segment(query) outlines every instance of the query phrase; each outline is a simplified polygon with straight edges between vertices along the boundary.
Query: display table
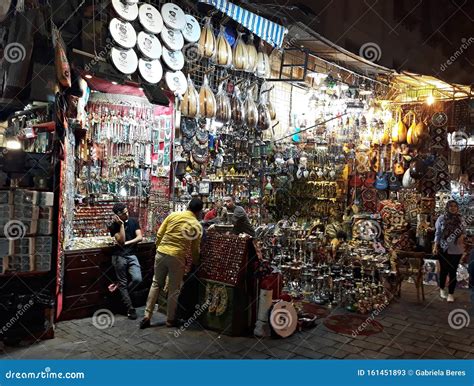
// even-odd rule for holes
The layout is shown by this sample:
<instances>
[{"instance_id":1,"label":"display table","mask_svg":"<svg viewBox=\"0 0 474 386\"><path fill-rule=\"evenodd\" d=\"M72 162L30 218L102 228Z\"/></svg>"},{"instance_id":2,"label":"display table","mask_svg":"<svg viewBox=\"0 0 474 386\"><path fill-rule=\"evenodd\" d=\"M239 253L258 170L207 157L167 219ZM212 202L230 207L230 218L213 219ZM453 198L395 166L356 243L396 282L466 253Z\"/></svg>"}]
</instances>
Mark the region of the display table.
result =
<instances>
[{"instance_id":1,"label":"display table","mask_svg":"<svg viewBox=\"0 0 474 386\"><path fill-rule=\"evenodd\" d=\"M95 311L102 308L117 308L116 302L118 294L109 292L108 286L116 281L115 271L111 262L114 247L104 247L92 249L65 251L65 262L62 311L58 316L58 320L67 320L92 316ZM155 255L155 243L138 243L137 250L137 255L142 271L143 281L135 292L130 293L135 306L139 307L144 305L152 280Z\"/></svg>"},{"instance_id":2,"label":"display table","mask_svg":"<svg viewBox=\"0 0 474 386\"><path fill-rule=\"evenodd\" d=\"M255 323L256 286L253 272L255 251L252 240L248 238L241 238L235 235L229 235L216 232L208 232L201 248L201 264L198 271L199 283L199 304L203 310L200 316L200 323L206 328L228 335L244 335L249 334Z\"/></svg>"}]
</instances>

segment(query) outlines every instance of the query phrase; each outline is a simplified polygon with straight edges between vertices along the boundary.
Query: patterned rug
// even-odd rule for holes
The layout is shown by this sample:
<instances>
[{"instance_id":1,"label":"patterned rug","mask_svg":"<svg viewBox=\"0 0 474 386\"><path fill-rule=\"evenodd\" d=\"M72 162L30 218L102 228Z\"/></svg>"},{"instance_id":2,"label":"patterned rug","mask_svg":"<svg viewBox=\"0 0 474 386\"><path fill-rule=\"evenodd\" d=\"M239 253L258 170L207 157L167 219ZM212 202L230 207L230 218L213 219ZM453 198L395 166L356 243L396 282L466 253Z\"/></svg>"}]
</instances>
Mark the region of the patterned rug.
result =
<instances>
[{"instance_id":1,"label":"patterned rug","mask_svg":"<svg viewBox=\"0 0 474 386\"><path fill-rule=\"evenodd\" d=\"M302 305L303 312L311 314L316 315L318 320L326 317L330 314L327 308L323 306L312 303L306 302L301 302L301 307Z\"/></svg>"},{"instance_id":2,"label":"patterned rug","mask_svg":"<svg viewBox=\"0 0 474 386\"><path fill-rule=\"evenodd\" d=\"M367 316L355 314L343 314L341 315L336 315L330 316L324 320L324 325L329 329L339 334L352 335L352 336L357 335L370 336L379 333L383 331L383 325Z\"/></svg>"}]
</instances>

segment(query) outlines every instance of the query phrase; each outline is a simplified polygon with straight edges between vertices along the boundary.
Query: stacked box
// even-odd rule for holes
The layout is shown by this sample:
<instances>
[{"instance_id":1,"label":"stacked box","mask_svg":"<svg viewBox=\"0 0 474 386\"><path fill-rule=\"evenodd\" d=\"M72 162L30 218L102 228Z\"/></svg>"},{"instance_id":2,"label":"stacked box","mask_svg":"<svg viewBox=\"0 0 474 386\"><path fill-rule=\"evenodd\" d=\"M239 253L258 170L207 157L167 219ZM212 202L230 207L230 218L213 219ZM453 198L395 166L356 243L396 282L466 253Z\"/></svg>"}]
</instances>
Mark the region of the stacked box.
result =
<instances>
[{"instance_id":1,"label":"stacked box","mask_svg":"<svg viewBox=\"0 0 474 386\"><path fill-rule=\"evenodd\" d=\"M0 191L0 205L3 204L9 204L10 200L10 196L9 191Z\"/></svg>"},{"instance_id":2,"label":"stacked box","mask_svg":"<svg viewBox=\"0 0 474 386\"><path fill-rule=\"evenodd\" d=\"M32 205L38 205L39 195L40 192L24 189L16 189L13 194L13 205L23 205L27 204Z\"/></svg>"},{"instance_id":3,"label":"stacked box","mask_svg":"<svg viewBox=\"0 0 474 386\"><path fill-rule=\"evenodd\" d=\"M54 206L54 193L52 192L39 192L38 205L41 206L51 207Z\"/></svg>"},{"instance_id":4,"label":"stacked box","mask_svg":"<svg viewBox=\"0 0 474 386\"><path fill-rule=\"evenodd\" d=\"M10 243L10 255L31 255L35 253L36 247L35 238L31 237L23 237L25 238L20 238L15 240L11 240Z\"/></svg>"},{"instance_id":5,"label":"stacked box","mask_svg":"<svg viewBox=\"0 0 474 386\"><path fill-rule=\"evenodd\" d=\"M12 212L13 212L12 218L21 220L22 219L37 220L39 217L39 212L40 210L38 206L34 205L14 205L13 208Z\"/></svg>"},{"instance_id":6,"label":"stacked box","mask_svg":"<svg viewBox=\"0 0 474 386\"><path fill-rule=\"evenodd\" d=\"M30 271L34 269L34 258L29 255L16 255L14 256L10 256L6 257L7 264L6 265L6 270L10 271L19 272L26 272ZM4 268L5 270L5 263Z\"/></svg>"},{"instance_id":7,"label":"stacked box","mask_svg":"<svg viewBox=\"0 0 474 386\"><path fill-rule=\"evenodd\" d=\"M34 255L34 271L45 272L47 272L51 270L51 255L49 254L38 254L38 253Z\"/></svg>"},{"instance_id":8,"label":"stacked box","mask_svg":"<svg viewBox=\"0 0 474 386\"><path fill-rule=\"evenodd\" d=\"M53 231L53 222L48 220L40 219L39 221L38 219L37 234L40 235L52 235Z\"/></svg>"},{"instance_id":9,"label":"stacked box","mask_svg":"<svg viewBox=\"0 0 474 386\"><path fill-rule=\"evenodd\" d=\"M8 239L6 238L0 238L0 258L3 258L9 255L10 253L10 243Z\"/></svg>"},{"instance_id":10,"label":"stacked box","mask_svg":"<svg viewBox=\"0 0 474 386\"><path fill-rule=\"evenodd\" d=\"M0 220L2 220L2 221L6 219L8 221L11 217L13 213L12 212L13 207L11 205L5 204L0 204Z\"/></svg>"},{"instance_id":11,"label":"stacked box","mask_svg":"<svg viewBox=\"0 0 474 386\"><path fill-rule=\"evenodd\" d=\"M35 254L44 254L48 255L52 254L53 250L52 249L52 237L46 236L39 236L35 238Z\"/></svg>"},{"instance_id":12,"label":"stacked box","mask_svg":"<svg viewBox=\"0 0 474 386\"><path fill-rule=\"evenodd\" d=\"M41 219L51 221L53 220L53 207L43 206L39 206L39 213L38 218Z\"/></svg>"}]
</instances>

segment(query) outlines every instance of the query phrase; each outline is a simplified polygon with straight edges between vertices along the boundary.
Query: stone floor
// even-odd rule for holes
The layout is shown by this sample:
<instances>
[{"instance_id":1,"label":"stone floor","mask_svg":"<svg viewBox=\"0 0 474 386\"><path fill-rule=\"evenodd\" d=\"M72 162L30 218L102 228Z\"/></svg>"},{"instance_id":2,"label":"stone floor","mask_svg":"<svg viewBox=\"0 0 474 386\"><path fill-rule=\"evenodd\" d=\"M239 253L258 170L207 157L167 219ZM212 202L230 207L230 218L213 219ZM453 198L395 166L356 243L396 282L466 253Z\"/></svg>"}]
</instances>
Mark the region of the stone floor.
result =
<instances>
[{"instance_id":1,"label":"stone floor","mask_svg":"<svg viewBox=\"0 0 474 386\"><path fill-rule=\"evenodd\" d=\"M394 302L374 318L384 326L384 331L368 337L337 334L327 329L321 320L314 329L297 333L286 339L243 337L230 337L202 329L199 325L194 325L179 333L174 329L158 326L166 319L159 313L153 321L155 326L145 330L137 329L138 321L131 321L123 316L115 316L112 327L101 329L94 326L91 318L57 323L56 338L18 347L5 347L0 342L0 358L5 359L276 359L383 359L388 358L411 359L474 359L474 322L460 329L454 328L470 320L463 320L462 309L472 313L468 290L457 290L455 303L447 303L439 298L437 287L426 286L426 300L423 305L417 303L412 284L404 283L401 299ZM458 313L450 327L449 316L454 309ZM334 309L333 313L340 313L345 311ZM139 315L144 311L140 308Z\"/></svg>"}]
</instances>

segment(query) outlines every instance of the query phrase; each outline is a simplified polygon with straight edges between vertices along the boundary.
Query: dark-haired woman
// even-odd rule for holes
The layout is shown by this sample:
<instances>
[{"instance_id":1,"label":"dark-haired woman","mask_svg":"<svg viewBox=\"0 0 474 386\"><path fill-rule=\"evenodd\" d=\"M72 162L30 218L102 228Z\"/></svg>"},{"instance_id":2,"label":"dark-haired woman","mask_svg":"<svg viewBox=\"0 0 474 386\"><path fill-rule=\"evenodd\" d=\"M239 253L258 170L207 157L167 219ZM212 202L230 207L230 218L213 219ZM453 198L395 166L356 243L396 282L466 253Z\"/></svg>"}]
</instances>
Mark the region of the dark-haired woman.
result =
<instances>
[{"instance_id":1,"label":"dark-haired woman","mask_svg":"<svg viewBox=\"0 0 474 386\"><path fill-rule=\"evenodd\" d=\"M439 256L440 268L439 280L440 290L440 297L450 302L454 302L453 294L457 283L456 276L459 263L464 253L464 246L465 224L459 212L459 206L455 200L449 200L446 205L445 213L438 217L435 226L436 230L435 235L435 243L433 249L433 254ZM445 289L446 280L449 275L448 292Z\"/></svg>"}]
</instances>

